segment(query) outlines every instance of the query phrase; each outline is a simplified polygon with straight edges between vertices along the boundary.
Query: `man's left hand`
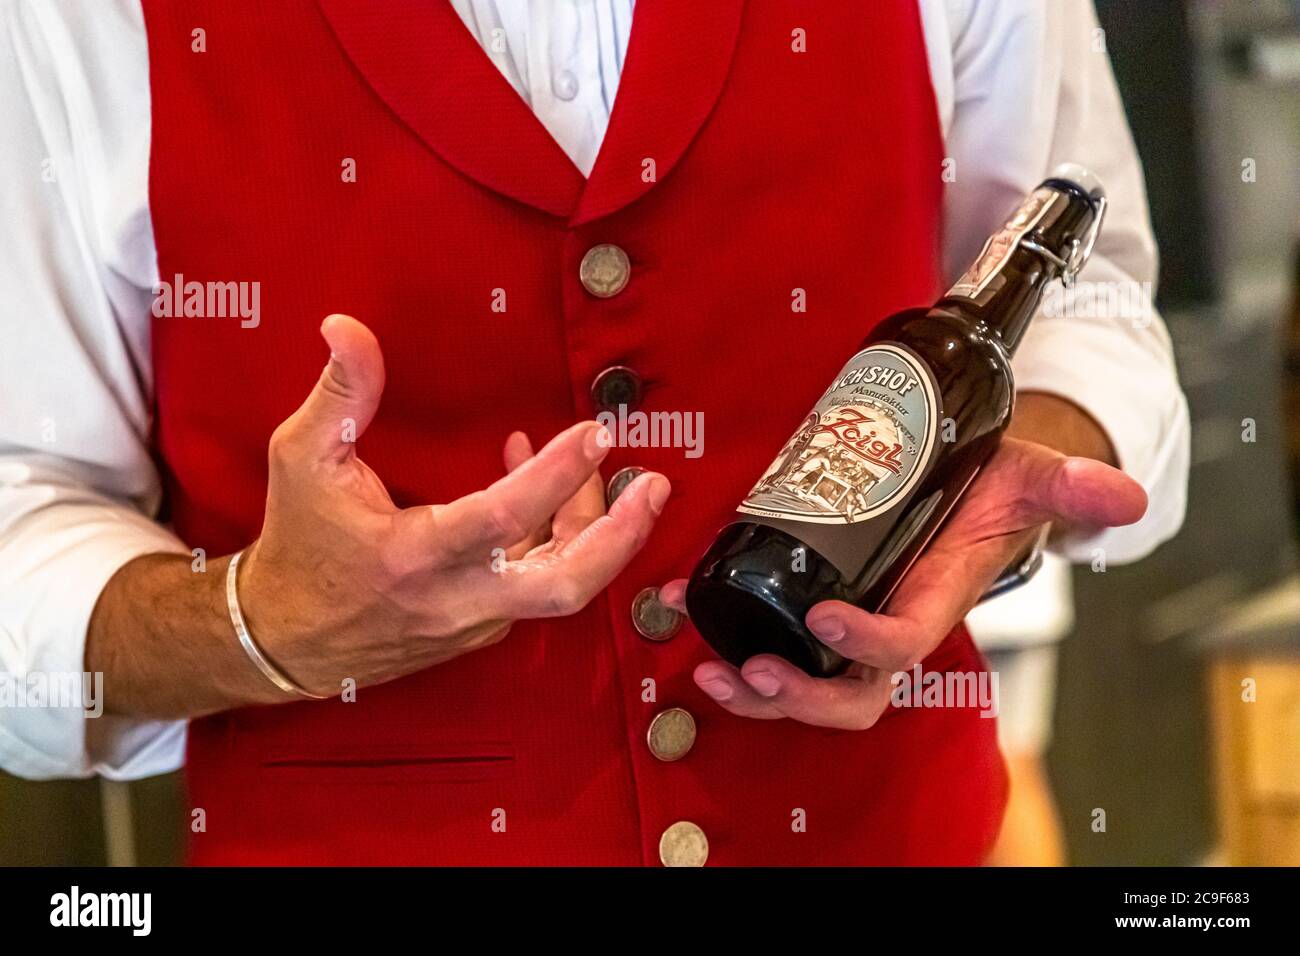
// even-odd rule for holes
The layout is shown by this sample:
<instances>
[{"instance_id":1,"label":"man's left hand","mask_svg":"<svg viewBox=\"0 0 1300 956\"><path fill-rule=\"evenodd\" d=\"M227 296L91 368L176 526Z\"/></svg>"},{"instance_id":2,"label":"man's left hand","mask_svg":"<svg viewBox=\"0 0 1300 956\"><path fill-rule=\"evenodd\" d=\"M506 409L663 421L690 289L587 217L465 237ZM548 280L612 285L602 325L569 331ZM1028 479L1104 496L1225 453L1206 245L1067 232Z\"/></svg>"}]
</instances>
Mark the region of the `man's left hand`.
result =
<instances>
[{"instance_id":1,"label":"man's left hand","mask_svg":"<svg viewBox=\"0 0 1300 956\"><path fill-rule=\"evenodd\" d=\"M909 669L933 651L1047 523L1073 529L1100 528L1133 524L1144 515L1148 501L1142 486L1117 469L1092 458L1070 457L1044 444L1007 437L973 481L950 518L902 580L883 613L871 613L837 600L815 604L805 619L810 630L829 647L853 662L842 676L816 679L782 658L768 654L754 656L738 669L718 659L703 663L693 672L696 684L732 714L761 719L790 718L816 726L861 730L873 725L889 704L892 674ZM660 600L684 613L685 579L676 579L661 588Z\"/></svg>"}]
</instances>

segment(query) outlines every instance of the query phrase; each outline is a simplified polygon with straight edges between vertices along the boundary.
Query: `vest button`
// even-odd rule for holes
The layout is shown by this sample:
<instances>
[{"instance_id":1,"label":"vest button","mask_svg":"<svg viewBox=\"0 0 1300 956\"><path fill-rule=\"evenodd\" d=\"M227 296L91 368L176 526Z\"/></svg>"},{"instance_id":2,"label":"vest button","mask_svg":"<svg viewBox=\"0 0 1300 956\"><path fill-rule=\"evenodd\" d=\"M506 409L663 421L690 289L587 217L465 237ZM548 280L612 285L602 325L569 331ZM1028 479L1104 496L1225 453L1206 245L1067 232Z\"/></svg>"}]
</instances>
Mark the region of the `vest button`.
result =
<instances>
[{"instance_id":1,"label":"vest button","mask_svg":"<svg viewBox=\"0 0 1300 956\"><path fill-rule=\"evenodd\" d=\"M597 375L591 386L591 394L593 402L598 412L609 412L616 413L620 406L625 406L630 410L639 405L642 395L642 382L640 376L633 370L624 366L614 366L605 369Z\"/></svg>"},{"instance_id":2,"label":"vest button","mask_svg":"<svg viewBox=\"0 0 1300 956\"><path fill-rule=\"evenodd\" d=\"M620 469L612 476L606 487L606 493L607 507L612 506L614 502L632 481L647 470L637 466L631 466Z\"/></svg>"},{"instance_id":3,"label":"vest button","mask_svg":"<svg viewBox=\"0 0 1300 956\"><path fill-rule=\"evenodd\" d=\"M661 836L659 847L660 861L666 867L703 867L707 860L709 850L707 837L699 826L689 821L678 821L666 829Z\"/></svg>"},{"instance_id":4,"label":"vest button","mask_svg":"<svg viewBox=\"0 0 1300 956\"><path fill-rule=\"evenodd\" d=\"M692 715L684 709L675 707L661 711L652 719L647 734L647 743L652 754L661 761L670 762L682 759L692 748L697 737L696 724Z\"/></svg>"},{"instance_id":5,"label":"vest button","mask_svg":"<svg viewBox=\"0 0 1300 956\"><path fill-rule=\"evenodd\" d=\"M616 245L605 243L592 246L583 257L580 264L580 281L587 292L598 298L610 298L621 292L626 286L630 278L631 267L629 259L625 251Z\"/></svg>"},{"instance_id":6,"label":"vest button","mask_svg":"<svg viewBox=\"0 0 1300 956\"><path fill-rule=\"evenodd\" d=\"M679 631L684 616L676 610L662 603L659 599L659 589L655 587L647 587L639 592L632 601L631 614L634 626L640 635L652 641L660 642L669 640Z\"/></svg>"}]
</instances>

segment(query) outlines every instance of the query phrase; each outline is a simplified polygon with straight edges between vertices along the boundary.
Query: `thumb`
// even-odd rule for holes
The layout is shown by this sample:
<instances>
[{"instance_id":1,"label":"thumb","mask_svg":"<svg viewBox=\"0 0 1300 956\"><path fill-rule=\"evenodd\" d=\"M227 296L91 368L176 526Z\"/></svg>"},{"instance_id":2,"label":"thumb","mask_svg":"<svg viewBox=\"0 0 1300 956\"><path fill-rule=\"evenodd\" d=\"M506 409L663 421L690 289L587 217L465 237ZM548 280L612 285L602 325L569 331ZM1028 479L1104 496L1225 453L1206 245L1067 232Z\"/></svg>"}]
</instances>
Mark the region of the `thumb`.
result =
<instances>
[{"instance_id":1,"label":"thumb","mask_svg":"<svg viewBox=\"0 0 1300 956\"><path fill-rule=\"evenodd\" d=\"M356 319L346 315L335 314L327 317L322 324L321 333L330 348L330 357L318 381L304 403L285 424L292 440L319 460L342 461L352 449L352 444L368 427L378 408L385 381L384 364L378 341L372 332Z\"/></svg>"},{"instance_id":2,"label":"thumb","mask_svg":"<svg viewBox=\"0 0 1300 956\"><path fill-rule=\"evenodd\" d=\"M1050 468L1050 477L1042 484L1040 502L1046 517L1065 527L1086 528L1116 527L1135 523L1143 517L1147 507L1147 496L1141 485L1123 472L1104 463L1085 458L1061 458Z\"/></svg>"}]
</instances>

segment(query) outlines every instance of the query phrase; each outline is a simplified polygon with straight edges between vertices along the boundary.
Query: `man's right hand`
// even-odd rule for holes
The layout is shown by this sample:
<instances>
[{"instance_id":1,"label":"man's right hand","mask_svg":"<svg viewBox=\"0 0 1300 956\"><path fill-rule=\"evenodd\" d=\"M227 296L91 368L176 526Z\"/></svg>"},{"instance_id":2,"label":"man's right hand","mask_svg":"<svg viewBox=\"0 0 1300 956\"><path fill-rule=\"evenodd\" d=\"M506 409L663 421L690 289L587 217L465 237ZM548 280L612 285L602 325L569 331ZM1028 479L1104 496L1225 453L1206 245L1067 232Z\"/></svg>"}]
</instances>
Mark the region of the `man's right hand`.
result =
<instances>
[{"instance_id":1,"label":"man's right hand","mask_svg":"<svg viewBox=\"0 0 1300 956\"><path fill-rule=\"evenodd\" d=\"M653 472L640 475L606 512L598 467L609 448L608 434L595 422L578 423L534 454L522 433L510 435L503 452L508 473L491 486L446 504L396 508L377 475L358 458L354 444L377 412L384 382L383 360L374 334L349 316L329 316L321 327L332 357L305 403L275 431L270 441L268 498L262 533L241 558L238 577L240 603L253 638L271 660L301 686L319 695L338 694L349 677L360 687L390 680L500 641L514 620L573 615L609 584L643 545L670 491L667 479ZM105 671L105 703L110 712L143 716L191 716L245 704L293 700L265 679L243 654L225 610L224 581L228 559L211 562L205 574L191 573L188 558L156 555L131 561L108 583L93 616L87 645L87 669Z\"/></svg>"},{"instance_id":2,"label":"man's right hand","mask_svg":"<svg viewBox=\"0 0 1300 956\"><path fill-rule=\"evenodd\" d=\"M665 477L641 475L606 515L598 467L609 450L608 433L594 421L578 424L559 435L533 457L518 432L506 445L507 475L489 487L447 504L399 509L344 435L360 437L377 411L384 382L383 358L373 334L353 318L331 315L321 328L333 354L318 383L302 406L271 437L269 488L264 529L240 568L240 600L254 638L288 674L316 693L337 693L345 677L365 686L398 677L500 640L514 620L571 615L580 610L620 572L642 546L670 490Z\"/></svg>"}]
</instances>

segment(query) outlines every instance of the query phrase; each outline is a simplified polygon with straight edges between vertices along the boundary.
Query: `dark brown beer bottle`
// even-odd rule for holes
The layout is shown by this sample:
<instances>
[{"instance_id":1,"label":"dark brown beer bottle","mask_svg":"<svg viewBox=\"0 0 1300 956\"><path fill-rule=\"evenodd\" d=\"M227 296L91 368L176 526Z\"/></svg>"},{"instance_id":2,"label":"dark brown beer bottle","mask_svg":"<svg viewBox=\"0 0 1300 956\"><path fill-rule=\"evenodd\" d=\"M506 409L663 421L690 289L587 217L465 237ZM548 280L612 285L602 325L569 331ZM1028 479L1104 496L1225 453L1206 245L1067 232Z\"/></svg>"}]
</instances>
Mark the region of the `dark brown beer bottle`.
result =
<instances>
[{"instance_id":1,"label":"dark brown beer bottle","mask_svg":"<svg viewBox=\"0 0 1300 956\"><path fill-rule=\"evenodd\" d=\"M1068 163L1026 198L1003 227L988 240L977 261L933 308L904 311L881 322L846 365L738 508L737 520L723 528L694 571L685 594L689 615L701 634L722 658L737 666L758 653L777 653L816 677L836 674L847 662L808 631L805 615L819 601L836 598L874 612L884 608L892 592L996 447L1011 418L1015 391L1010 360L1049 284L1060 277L1069 286L1091 252L1104 215L1105 197L1098 180L1084 168Z\"/></svg>"}]
</instances>

